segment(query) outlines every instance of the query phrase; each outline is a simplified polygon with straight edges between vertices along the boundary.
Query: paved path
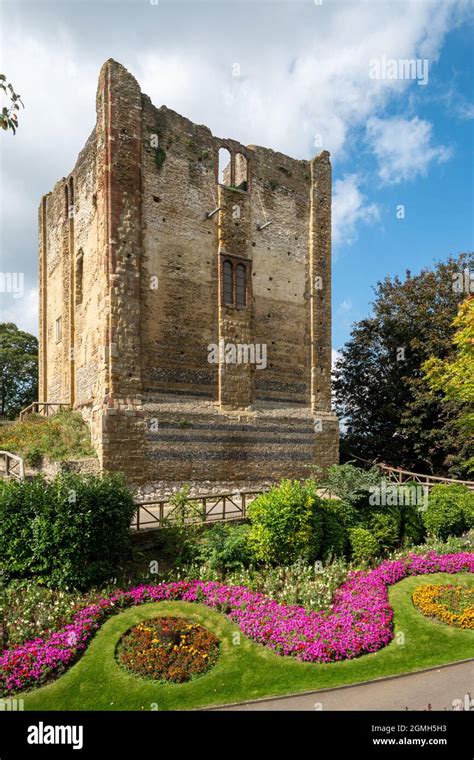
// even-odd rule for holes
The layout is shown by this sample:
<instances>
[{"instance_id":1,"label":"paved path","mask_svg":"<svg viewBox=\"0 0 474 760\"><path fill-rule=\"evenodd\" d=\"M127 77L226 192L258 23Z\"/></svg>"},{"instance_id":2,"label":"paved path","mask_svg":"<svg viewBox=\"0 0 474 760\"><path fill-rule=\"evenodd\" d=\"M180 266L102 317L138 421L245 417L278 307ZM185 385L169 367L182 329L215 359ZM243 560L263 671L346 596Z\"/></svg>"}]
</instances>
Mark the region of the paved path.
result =
<instances>
[{"instance_id":1,"label":"paved path","mask_svg":"<svg viewBox=\"0 0 474 760\"><path fill-rule=\"evenodd\" d=\"M262 700L214 709L221 711L281 711L302 710L306 711L323 710L333 711L354 710L415 710L420 711L427 710L430 703L432 710L453 710L453 701L460 700L465 710L466 695L474 698L474 660L437 669L364 684L308 693L292 696ZM474 701L470 709L474 709Z\"/></svg>"}]
</instances>

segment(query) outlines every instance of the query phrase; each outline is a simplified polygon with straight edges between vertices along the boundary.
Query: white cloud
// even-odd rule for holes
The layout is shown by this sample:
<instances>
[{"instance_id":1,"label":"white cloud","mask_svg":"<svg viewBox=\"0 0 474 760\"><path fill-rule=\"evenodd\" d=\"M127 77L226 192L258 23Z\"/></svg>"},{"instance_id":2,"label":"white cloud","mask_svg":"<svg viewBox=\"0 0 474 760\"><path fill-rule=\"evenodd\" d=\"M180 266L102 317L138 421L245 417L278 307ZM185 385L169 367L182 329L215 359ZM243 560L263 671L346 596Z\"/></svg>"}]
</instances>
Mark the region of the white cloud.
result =
<instances>
[{"instance_id":1,"label":"white cloud","mask_svg":"<svg viewBox=\"0 0 474 760\"><path fill-rule=\"evenodd\" d=\"M451 157L453 152L451 147L441 145L436 147L432 142L432 124L415 116L411 119L396 117L385 119L373 117L367 123L367 138L379 162L378 174L384 183L398 183L402 181L413 180L419 175L426 175L429 167L433 162L438 164L446 162Z\"/></svg>"},{"instance_id":2,"label":"white cloud","mask_svg":"<svg viewBox=\"0 0 474 760\"><path fill-rule=\"evenodd\" d=\"M243 14L251 13L252 23L245 27L245 34L229 36L229 30L235 28L237 3L196 3L185 7L180 3L160 3L156 7L141 0L125 3L101 3L6 3L2 19L7 30L2 47L2 68L26 104L19 116L20 126L16 136L3 135L0 186L4 192L0 202L2 269L21 268L32 283L37 275L37 209L41 196L71 169L94 124L97 77L101 64L112 56L130 70L156 105L165 104L196 122L209 125L214 134L247 143L264 145L300 158L309 158L323 149L331 150L335 169L342 158L349 159L358 145L351 137L403 92L423 89L406 80L374 80L369 77L369 60L380 57L409 58L416 56L437 60L445 37L470 6L469 0L445 0L355 3L278 3L278 11L267 3L242 3ZM364 197L354 174L335 182L334 215L334 241L336 245L356 240L358 225L375 221L378 208ZM433 160L442 160L447 156L431 146ZM234 63L240 64L240 77L232 76ZM321 135L322 145L315 146L315 135Z\"/></svg>"},{"instance_id":3,"label":"white cloud","mask_svg":"<svg viewBox=\"0 0 474 760\"><path fill-rule=\"evenodd\" d=\"M38 291L35 287L26 289L22 298L15 298L11 293L2 294L2 308L0 312L0 322L13 322L20 329L38 336Z\"/></svg>"},{"instance_id":4,"label":"white cloud","mask_svg":"<svg viewBox=\"0 0 474 760\"><path fill-rule=\"evenodd\" d=\"M333 243L335 247L345 244L351 244L357 238L357 225L374 223L379 217L379 207L374 203L366 203L366 197L361 191L359 187L360 178L355 174L345 175L334 183L332 211L332 229Z\"/></svg>"},{"instance_id":5,"label":"white cloud","mask_svg":"<svg viewBox=\"0 0 474 760\"><path fill-rule=\"evenodd\" d=\"M347 313L351 311L352 309L352 301L349 299L345 299L340 303L338 307L338 311L342 313Z\"/></svg>"}]
</instances>

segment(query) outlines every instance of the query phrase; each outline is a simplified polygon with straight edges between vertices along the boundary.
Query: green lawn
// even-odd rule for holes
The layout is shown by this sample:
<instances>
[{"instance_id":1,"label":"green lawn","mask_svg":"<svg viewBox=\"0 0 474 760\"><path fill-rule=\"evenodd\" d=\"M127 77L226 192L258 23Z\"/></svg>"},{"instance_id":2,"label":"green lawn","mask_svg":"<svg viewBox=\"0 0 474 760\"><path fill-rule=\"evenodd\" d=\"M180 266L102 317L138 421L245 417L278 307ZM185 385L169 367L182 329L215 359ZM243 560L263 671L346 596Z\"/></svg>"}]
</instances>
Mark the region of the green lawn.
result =
<instances>
[{"instance_id":1,"label":"green lawn","mask_svg":"<svg viewBox=\"0 0 474 760\"><path fill-rule=\"evenodd\" d=\"M374 654L365 655L354 660L328 664L301 663L291 658L279 656L241 635L239 644L232 641L239 629L220 614L201 605L181 602L161 602L134 607L109 619L96 635L85 654L72 668L54 683L23 695L26 710L163 710L190 709L269 696L330 687L413 671L474 656L474 631L460 630L426 619L411 604L411 593L416 586L428 583L454 583L472 585L472 575L463 573L456 576L439 573L405 579L390 589L390 600L395 612L395 638L387 647ZM117 642L129 627L143 620L162 615L181 616L200 623L214 632L221 639L221 654L217 665L208 673L192 682L174 685L155 684L127 674L116 663L114 653ZM397 644L397 633L404 633L404 645Z\"/></svg>"}]
</instances>

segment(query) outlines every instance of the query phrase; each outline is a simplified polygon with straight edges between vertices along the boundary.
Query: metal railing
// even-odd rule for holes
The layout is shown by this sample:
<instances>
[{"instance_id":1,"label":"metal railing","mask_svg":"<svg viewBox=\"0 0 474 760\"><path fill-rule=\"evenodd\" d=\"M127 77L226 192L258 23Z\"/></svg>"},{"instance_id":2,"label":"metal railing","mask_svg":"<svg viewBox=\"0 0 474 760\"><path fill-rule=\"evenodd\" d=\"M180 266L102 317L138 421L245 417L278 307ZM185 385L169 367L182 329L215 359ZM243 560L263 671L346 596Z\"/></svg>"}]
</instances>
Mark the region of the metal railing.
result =
<instances>
[{"instance_id":1,"label":"metal railing","mask_svg":"<svg viewBox=\"0 0 474 760\"><path fill-rule=\"evenodd\" d=\"M449 478L416 473L379 463L378 468L392 480L400 484L411 482L419 483L426 486L430 489L435 485L444 484L453 484L464 485L470 490L474 490L474 481L460 480Z\"/></svg>"},{"instance_id":2,"label":"metal railing","mask_svg":"<svg viewBox=\"0 0 474 760\"><path fill-rule=\"evenodd\" d=\"M38 414L45 417L51 416L64 408L71 409L71 404L64 402L41 402L35 401L20 412L19 419L22 420L29 414Z\"/></svg>"},{"instance_id":3,"label":"metal railing","mask_svg":"<svg viewBox=\"0 0 474 760\"><path fill-rule=\"evenodd\" d=\"M255 497L262 493L262 489L254 491L241 491L192 497L188 499L192 514L185 522L191 524L201 524L213 522L244 519L247 515L247 507ZM180 508L172 505L169 499L136 502L136 511L134 520L131 525L132 529L139 531L145 528L161 528L173 523L173 515Z\"/></svg>"},{"instance_id":4,"label":"metal railing","mask_svg":"<svg viewBox=\"0 0 474 760\"><path fill-rule=\"evenodd\" d=\"M0 451L0 477L7 478L11 478L17 480L23 480L25 476L24 460L19 456L7 451Z\"/></svg>"}]
</instances>

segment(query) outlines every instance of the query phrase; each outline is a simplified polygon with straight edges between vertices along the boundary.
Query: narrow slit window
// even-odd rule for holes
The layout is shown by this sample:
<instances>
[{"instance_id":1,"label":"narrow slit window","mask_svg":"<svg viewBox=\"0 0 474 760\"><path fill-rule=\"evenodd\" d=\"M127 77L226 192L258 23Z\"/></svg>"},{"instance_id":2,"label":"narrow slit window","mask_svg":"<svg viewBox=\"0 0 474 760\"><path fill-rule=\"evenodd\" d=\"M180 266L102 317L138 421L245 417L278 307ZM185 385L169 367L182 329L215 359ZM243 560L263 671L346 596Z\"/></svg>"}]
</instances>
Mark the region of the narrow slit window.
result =
<instances>
[{"instance_id":1,"label":"narrow slit window","mask_svg":"<svg viewBox=\"0 0 474 760\"><path fill-rule=\"evenodd\" d=\"M238 264L236 268L236 305L241 307L246 306L246 269L244 264Z\"/></svg>"},{"instance_id":2,"label":"narrow slit window","mask_svg":"<svg viewBox=\"0 0 474 760\"><path fill-rule=\"evenodd\" d=\"M73 176L69 181L69 199L68 214L70 220L74 217L75 207L74 184Z\"/></svg>"},{"instance_id":3,"label":"narrow slit window","mask_svg":"<svg viewBox=\"0 0 474 760\"><path fill-rule=\"evenodd\" d=\"M58 317L56 320L55 325L55 342L57 343L61 342L62 338L62 317Z\"/></svg>"},{"instance_id":4,"label":"narrow slit window","mask_svg":"<svg viewBox=\"0 0 474 760\"><path fill-rule=\"evenodd\" d=\"M75 286L75 295L76 305L81 304L83 299L83 253L81 248L76 258Z\"/></svg>"},{"instance_id":5,"label":"narrow slit window","mask_svg":"<svg viewBox=\"0 0 474 760\"><path fill-rule=\"evenodd\" d=\"M231 262L226 259L223 264L223 283L224 303L231 305L233 304L233 268Z\"/></svg>"}]
</instances>

